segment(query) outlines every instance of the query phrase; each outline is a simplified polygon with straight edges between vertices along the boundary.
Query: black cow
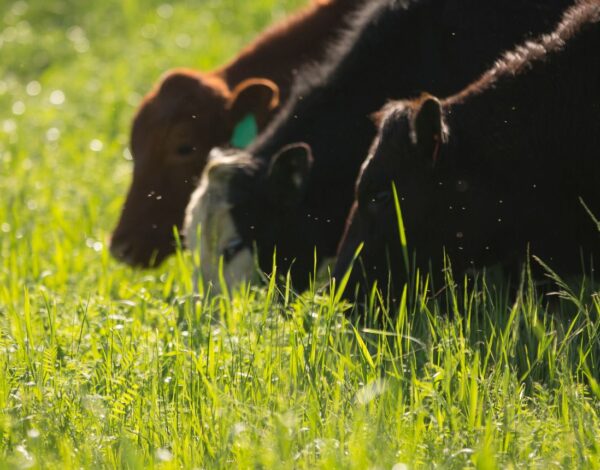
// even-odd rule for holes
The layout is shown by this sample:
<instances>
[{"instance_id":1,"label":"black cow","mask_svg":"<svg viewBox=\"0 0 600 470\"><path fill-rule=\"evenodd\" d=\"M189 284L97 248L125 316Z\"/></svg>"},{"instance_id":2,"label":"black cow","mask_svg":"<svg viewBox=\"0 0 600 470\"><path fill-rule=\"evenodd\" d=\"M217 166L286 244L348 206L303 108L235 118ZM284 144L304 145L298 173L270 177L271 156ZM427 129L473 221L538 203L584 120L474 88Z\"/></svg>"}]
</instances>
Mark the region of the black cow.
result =
<instances>
[{"instance_id":1,"label":"black cow","mask_svg":"<svg viewBox=\"0 0 600 470\"><path fill-rule=\"evenodd\" d=\"M252 247L258 247L257 259L261 270L271 271L274 247L280 272L290 268L295 286L302 290L313 270L315 246L319 260L335 255L353 197L353 186L376 129L369 117L391 97L411 96L425 89L442 94L455 92L489 67L500 52L529 36L551 29L571 0L372 0L358 16L352 28L322 64L302 71L288 104L247 153L215 159L205 171L204 180L189 206L185 233L189 246L201 245L203 273L206 280L217 280L218 259L223 255L225 278L235 282L253 270ZM197 222L204 228L199 243L195 236ZM303 141L308 145L291 145Z\"/></svg>"},{"instance_id":2,"label":"black cow","mask_svg":"<svg viewBox=\"0 0 600 470\"><path fill-rule=\"evenodd\" d=\"M365 243L349 286L358 282L370 289L375 281L385 290L391 273L392 299L400 293L406 279L406 269L401 246L392 185L396 188L410 253L414 253L417 267L427 272L429 261L441 277L444 249L457 273L467 273L469 268L500 264L511 273L520 270L528 249L561 274L589 274L600 261L600 234L589 212L600 214L600 50L600 1L584 1L569 9L555 31L506 53L488 72L461 92L444 100L425 95L415 100L390 103L381 110L378 135L362 168L356 188L356 202L349 220L334 275L339 278L344 275L360 243Z\"/></svg>"}]
</instances>

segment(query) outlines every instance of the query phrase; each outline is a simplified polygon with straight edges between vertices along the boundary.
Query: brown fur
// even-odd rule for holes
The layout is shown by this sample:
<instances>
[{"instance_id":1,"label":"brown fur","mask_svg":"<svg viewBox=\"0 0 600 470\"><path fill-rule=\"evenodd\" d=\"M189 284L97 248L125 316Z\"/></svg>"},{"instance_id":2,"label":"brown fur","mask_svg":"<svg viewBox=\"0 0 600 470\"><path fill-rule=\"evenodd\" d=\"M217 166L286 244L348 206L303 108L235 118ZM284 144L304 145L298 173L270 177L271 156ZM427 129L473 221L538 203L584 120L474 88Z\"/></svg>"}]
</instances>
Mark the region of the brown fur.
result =
<instances>
[{"instance_id":1,"label":"brown fur","mask_svg":"<svg viewBox=\"0 0 600 470\"><path fill-rule=\"evenodd\" d=\"M204 166L211 147L227 144L238 121L251 112L256 118L259 130L266 126L281 102L288 97L296 69L323 57L328 42L335 40L345 25L344 18L363 0L316 0L304 9L280 23L269 28L226 65L212 72L204 72L188 69L175 69L165 74L159 82L144 98L133 121L131 140L131 149L134 160L133 180L118 224L111 239L111 252L118 259L131 265L149 266L158 264L174 250L173 227L181 229L186 205Z\"/></svg>"}]
</instances>

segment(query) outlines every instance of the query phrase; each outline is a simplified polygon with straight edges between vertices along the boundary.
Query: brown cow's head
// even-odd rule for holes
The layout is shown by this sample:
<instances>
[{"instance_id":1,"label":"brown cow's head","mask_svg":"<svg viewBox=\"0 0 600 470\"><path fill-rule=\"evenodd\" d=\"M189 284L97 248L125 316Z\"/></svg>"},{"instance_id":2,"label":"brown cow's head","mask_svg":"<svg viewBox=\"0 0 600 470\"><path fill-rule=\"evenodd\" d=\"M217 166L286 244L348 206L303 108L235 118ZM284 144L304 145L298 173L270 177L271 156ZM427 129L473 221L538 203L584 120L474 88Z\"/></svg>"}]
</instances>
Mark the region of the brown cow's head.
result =
<instances>
[{"instance_id":1,"label":"brown cow's head","mask_svg":"<svg viewBox=\"0 0 600 470\"><path fill-rule=\"evenodd\" d=\"M267 79L247 79L231 90L222 78L214 74L206 74L185 70L176 70L167 74L153 91L145 97L134 119L131 137L131 150L134 161L133 180L118 224L111 239L111 252L117 259L130 265L145 267L156 266L174 251L174 227L181 228L187 203L207 160L207 155L212 147L227 144L237 123L250 114L254 116L259 129L265 126L278 104L278 87Z\"/></svg>"}]
</instances>

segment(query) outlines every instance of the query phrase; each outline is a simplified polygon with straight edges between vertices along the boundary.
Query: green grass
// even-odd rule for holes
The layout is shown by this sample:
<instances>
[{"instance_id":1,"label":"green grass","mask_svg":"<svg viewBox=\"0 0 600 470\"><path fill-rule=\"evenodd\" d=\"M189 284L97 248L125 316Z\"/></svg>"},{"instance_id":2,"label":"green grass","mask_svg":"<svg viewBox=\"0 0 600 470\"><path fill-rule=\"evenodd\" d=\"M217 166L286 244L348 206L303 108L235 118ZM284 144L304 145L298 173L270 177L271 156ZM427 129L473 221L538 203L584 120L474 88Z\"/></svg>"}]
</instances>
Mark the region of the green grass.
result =
<instances>
[{"instance_id":1,"label":"green grass","mask_svg":"<svg viewBox=\"0 0 600 470\"><path fill-rule=\"evenodd\" d=\"M399 307L389 313L374 300L370 315L378 318L381 330L348 320L343 313L349 306L315 288L299 296L274 282L262 288L248 287L218 298L193 297L190 255L178 255L157 271L138 272L119 265L108 256L106 240L117 218L130 177L131 165L126 151L130 118L140 97L166 68L183 65L208 69L226 60L258 31L301 0L195 0L165 6L154 0L51 0L0 2L0 468L357 468L388 469L421 468L600 467L600 295L587 285L574 291L557 278L550 281L559 296L542 296L526 281L520 289L491 283L483 277L472 283L448 281L449 288L431 300L418 276Z\"/></svg>"}]
</instances>

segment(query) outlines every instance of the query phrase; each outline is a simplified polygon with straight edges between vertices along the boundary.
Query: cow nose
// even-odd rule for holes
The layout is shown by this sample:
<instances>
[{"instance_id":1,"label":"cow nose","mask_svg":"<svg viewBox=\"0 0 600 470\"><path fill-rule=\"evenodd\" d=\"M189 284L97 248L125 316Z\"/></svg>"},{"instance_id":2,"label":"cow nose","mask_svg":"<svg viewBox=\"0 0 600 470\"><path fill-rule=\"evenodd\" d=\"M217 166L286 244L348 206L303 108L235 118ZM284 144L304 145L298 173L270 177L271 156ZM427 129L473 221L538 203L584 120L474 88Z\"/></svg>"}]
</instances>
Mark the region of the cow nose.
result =
<instances>
[{"instance_id":1,"label":"cow nose","mask_svg":"<svg viewBox=\"0 0 600 470\"><path fill-rule=\"evenodd\" d=\"M134 250L134 246L133 242L125 239L113 238L110 244L110 252L113 257L120 261L130 265L134 264L133 256Z\"/></svg>"}]
</instances>

